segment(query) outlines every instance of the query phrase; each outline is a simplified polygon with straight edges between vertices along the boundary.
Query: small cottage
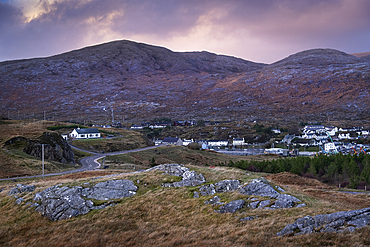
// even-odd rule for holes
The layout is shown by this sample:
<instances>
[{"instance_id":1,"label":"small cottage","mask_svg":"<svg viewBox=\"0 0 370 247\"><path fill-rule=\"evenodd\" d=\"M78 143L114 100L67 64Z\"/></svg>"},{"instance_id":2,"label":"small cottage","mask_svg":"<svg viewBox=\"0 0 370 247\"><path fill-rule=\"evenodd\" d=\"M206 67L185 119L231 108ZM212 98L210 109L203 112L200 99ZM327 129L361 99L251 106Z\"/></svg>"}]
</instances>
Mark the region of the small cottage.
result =
<instances>
[{"instance_id":1,"label":"small cottage","mask_svg":"<svg viewBox=\"0 0 370 247\"><path fill-rule=\"evenodd\" d=\"M75 129L71 132L70 137L76 139L85 139L96 138L100 138L101 136L99 130L96 128L92 128L82 129L78 128L76 129Z\"/></svg>"}]
</instances>

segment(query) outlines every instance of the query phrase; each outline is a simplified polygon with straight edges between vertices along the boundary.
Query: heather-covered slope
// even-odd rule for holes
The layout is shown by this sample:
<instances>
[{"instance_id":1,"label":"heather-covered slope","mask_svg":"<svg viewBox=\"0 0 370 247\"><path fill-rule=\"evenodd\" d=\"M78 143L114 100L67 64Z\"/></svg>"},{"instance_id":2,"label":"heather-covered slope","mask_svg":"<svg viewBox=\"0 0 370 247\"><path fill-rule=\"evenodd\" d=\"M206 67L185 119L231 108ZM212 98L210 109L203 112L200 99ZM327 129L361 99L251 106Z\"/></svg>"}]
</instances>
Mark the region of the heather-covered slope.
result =
<instances>
[{"instance_id":1,"label":"heather-covered slope","mask_svg":"<svg viewBox=\"0 0 370 247\"><path fill-rule=\"evenodd\" d=\"M0 94L1 114L10 118L38 116L43 118L43 110L47 112L46 117L58 120L104 120L111 119L111 109L114 109L116 118L136 121L161 116L183 119L190 118L223 119L265 119L272 118L321 120L317 118L363 118L369 115L370 83L370 66L367 60L355 57L339 51L327 49L318 49L299 52L273 64L269 65L255 63L238 58L204 52L173 52L165 48L124 40L88 47L51 57L7 62L0 63L0 82L2 89Z\"/></svg>"}]
</instances>

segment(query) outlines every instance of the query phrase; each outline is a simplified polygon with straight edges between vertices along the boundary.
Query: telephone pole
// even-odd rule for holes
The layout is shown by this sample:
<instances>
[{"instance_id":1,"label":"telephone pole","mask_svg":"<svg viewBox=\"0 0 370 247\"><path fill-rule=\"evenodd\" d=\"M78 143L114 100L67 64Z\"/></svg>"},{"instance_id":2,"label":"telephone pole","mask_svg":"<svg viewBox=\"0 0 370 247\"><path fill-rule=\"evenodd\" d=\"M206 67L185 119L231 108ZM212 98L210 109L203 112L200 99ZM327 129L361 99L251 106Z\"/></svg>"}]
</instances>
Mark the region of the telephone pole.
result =
<instances>
[{"instance_id":1,"label":"telephone pole","mask_svg":"<svg viewBox=\"0 0 370 247\"><path fill-rule=\"evenodd\" d=\"M42 170L43 174L42 175L44 180L44 144L42 144Z\"/></svg>"},{"instance_id":2,"label":"telephone pole","mask_svg":"<svg viewBox=\"0 0 370 247\"><path fill-rule=\"evenodd\" d=\"M114 117L113 108L111 109L112 113L112 123L114 123Z\"/></svg>"}]
</instances>

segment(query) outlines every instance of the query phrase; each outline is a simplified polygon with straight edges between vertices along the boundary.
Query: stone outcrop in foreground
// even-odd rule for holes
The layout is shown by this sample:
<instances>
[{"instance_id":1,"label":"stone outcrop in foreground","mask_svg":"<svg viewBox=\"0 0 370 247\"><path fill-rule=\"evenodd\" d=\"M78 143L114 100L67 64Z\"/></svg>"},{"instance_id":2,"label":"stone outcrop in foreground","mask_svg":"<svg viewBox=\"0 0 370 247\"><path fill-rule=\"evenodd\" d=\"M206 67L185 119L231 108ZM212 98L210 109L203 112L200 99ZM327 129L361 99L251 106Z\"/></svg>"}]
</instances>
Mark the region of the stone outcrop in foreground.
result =
<instances>
[{"instance_id":1,"label":"stone outcrop in foreground","mask_svg":"<svg viewBox=\"0 0 370 247\"><path fill-rule=\"evenodd\" d=\"M50 187L35 195L34 201L39 202L36 210L53 221L70 218L74 216L83 215L94 209L102 209L112 205L108 200L129 197L136 194L137 188L131 180L110 180L108 181L102 182L90 187L89 184L85 184L87 187L76 186L71 188L67 186L61 188L61 185L57 185ZM106 200L107 202L101 205L95 206L93 201L87 199Z\"/></svg>"},{"instance_id":2,"label":"stone outcrop in foreground","mask_svg":"<svg viewBox=\"0 0 370 247\"><path fill-rule=\"evenodd\" d=\"M343 211L330 214L322 214L314 216L306 216L297 220L293 224L289 224L282 230L276 234L277 236L294 235L298 235L315 233L320 232L337 232L337 233L346 231L353 232L357 228L365 227L370 225L370 207L364 209L348 211Z\"/></svg>"},{"instance_id":3,"label":"stone outcrop in foreground","mask_svg":"<svg viewBox=\"0 0 370 247\"><path fill-rule=\"evenodd\" d=\"M198 174L194 171L192 171L188 168L178 164L162 164L164 165L159 165L149 169L146 171L151 171L155 170L164 171L164 173L173 176L178 176L183 178L180 182L166 183L165 183L161 186L166 187L175 187L192 186L196 186L206 182L206 180L202 174Z\"/></svg>"}]
</instances>

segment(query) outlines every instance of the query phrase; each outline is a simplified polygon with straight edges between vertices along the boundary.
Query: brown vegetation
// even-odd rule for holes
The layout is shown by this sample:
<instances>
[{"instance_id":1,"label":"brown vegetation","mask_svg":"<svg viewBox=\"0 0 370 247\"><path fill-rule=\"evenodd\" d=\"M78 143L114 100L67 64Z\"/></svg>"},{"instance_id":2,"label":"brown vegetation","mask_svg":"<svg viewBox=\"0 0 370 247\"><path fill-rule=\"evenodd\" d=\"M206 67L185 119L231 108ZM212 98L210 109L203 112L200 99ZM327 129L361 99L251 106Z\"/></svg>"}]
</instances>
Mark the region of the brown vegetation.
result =
<instances>
[{"instance_id":1,"label":"brown vegetation","mask_svg":"<svg viewBox=\"0 0 370 247\"><path fill-rule=\"evenodd\" d=\"M138 246L261 246L364 246L369 245L370 234L367 228L357 230L353 233L345 233L341 234L327 233L290 237L276 237L275 234L287 224L307 215L313 215L360 208L369 205L365 203L356 205L356 202L370 200L369 195L355 196L346 194L347 200L340 200L332 201L331 197L319 189L315 194L311 194L314 189L304 190L298 185L286 187L287 192L299 198L306 203L308 207L291 209L269 210L255 210L243 209L241 213L229 214L223 214L215 213L210 205L205 205L204 201L212 196L202 197L198 199L192 197L195 188L163 188L158 186L163 182L167 182L169 178L157 172L141 174L127 174L116 178L127 178L139 183L138 195L122 200L118 205L102 210L93 211L83 216L57 222L52 222L32 210L28 210L26 206L15 206L14 201L5 195L6 191L0 192L0 245L7 246ZM208 181L216 181L227 178L233 178L247 181L265 174L251 173L247 175L244 171L233 168L219 167L215 169L191 166L195 170L204 174ZM86 173L80 178L64 176L65 180L58 180L38 181L37 187L45 187L62 182L67 183L78 184L88 181L88 175L97 176L97 173ZM237 193L227 193L219 195L224 202L242 197ZM259 215L254 221L242 222L238 219L251 215ZM279 174L280 181L290 181L289 174ZM9 189L11 185L7 185L5 189ZM33 199L28 195L27 200Z\"/></svg>"}]
</instances>

